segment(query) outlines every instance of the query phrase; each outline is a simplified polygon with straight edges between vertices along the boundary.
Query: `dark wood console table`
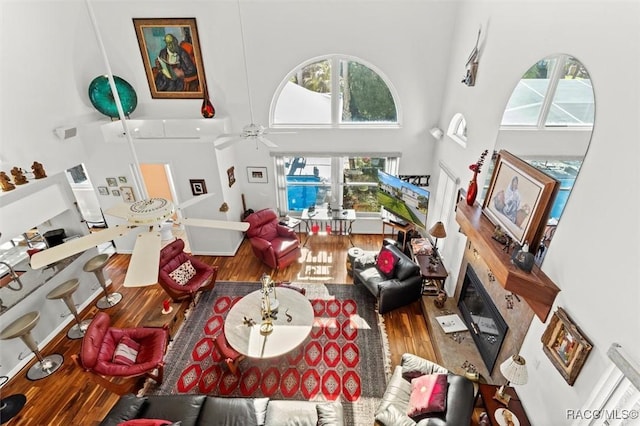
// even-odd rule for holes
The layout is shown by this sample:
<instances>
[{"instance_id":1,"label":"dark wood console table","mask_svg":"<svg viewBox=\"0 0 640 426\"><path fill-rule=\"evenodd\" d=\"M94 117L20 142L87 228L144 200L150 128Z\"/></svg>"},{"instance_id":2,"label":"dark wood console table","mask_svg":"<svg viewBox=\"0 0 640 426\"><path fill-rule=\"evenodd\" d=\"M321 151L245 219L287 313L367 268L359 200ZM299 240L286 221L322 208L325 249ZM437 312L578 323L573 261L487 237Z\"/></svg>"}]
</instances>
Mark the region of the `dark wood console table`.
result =
<instances>
[{"instance_id":1,"label":"dark wood console table","mask_svg":"<svg viewBox=\"0 0 640 426\"><path fill-rule=\"evenodd\" d=\"M500 386L487 384L479 384L479 391L476 397L481 399L491 425L496 426L500 425L496 419L496 411L500 409L508 409L517 419L520 426L530 426L530 423L519 398L514 388L510 387L505 388L507 394L511 396L508 406L506 406L493 398L496 391ZM497 415L501 415L499 411Z\"/></svg>"},{"instance_id":2,"label":"dark wood console table","mask_svg":"<svg viewBox=\"0 0 640 426\"><path fill-rule=\"evenodd\" d=\"M410 244L413 260L419 265L423 282L422 289L422 294L433 295L444 289L444 286L448 273L440 258L437 254L433 255L423 254L416 254ZM431 263L432 259L436 262L433 264Z\"/></svg>"}]
</instances>

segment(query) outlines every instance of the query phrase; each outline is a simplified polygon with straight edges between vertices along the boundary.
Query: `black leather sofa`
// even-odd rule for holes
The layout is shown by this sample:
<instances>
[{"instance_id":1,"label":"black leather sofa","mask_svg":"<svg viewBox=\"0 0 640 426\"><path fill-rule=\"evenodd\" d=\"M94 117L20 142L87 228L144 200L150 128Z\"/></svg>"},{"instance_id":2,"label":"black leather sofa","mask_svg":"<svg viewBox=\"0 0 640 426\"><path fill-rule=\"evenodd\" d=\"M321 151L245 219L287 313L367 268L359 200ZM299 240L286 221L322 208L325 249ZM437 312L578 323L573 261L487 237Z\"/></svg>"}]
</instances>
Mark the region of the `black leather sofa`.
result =
<instances>
[{"instance_id":1,"label":"black leather sofa","mask_svg":"<svg viewBox=\"0 0 640 426\"><path fill-rule=\"evenodd\" d=\"M451 373L445 368L435 363L412 354L405 353L402 357L401 364L396 367L376 412L376 425L393 426L465 426L470 425L475 402L473 383L465 377ZM407 413L411 391L411 379L424 374L433 374L436 373L447 373L447 386L446 409L443 413L433 413L424 415L417 419L410 418Z\"/></svg>"},{"instance_id":2,"label":"black leather sofa","mask_svg":"<svg viewBox=\"0 0 640 426\"><path fill-rule=\"evenodd\" d=\"M422 289L422 279L419 266L414 262L396 246L392 244L384 245L377 257L384 250L390 251L397 260L391 274L382 273L376 263L376 255L366 254L355 259L354 264L353 275L355 284L363 284L378 300L378 310L381 314L411 303L420 298Z\"/></svg>"},{"instance_id":3,"label":"black leather sofa","mask_svg":"<svg viewBox=\"0 0 640 426\"><path fill-rule=\"evenodd\" d=\"M121 397L100 424L102 426L115 426L128 420L137 419L159 419L183 426L324 426L344 426L343 409L341 402L322 402L287 400L272 400L268 398L230 398L201 395L153 395L140 397L130 394Z\"/></svg>"}]
</instances>

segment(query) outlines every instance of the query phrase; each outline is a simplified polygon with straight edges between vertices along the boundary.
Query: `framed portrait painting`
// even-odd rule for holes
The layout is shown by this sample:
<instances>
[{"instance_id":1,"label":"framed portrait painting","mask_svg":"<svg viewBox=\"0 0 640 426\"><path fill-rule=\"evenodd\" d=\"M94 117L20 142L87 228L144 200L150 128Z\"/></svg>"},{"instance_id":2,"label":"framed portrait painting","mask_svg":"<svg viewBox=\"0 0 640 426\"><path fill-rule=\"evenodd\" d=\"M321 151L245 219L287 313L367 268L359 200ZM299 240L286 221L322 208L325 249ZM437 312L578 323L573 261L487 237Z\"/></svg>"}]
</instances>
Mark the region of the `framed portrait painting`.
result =
<instances>
[{"instance_id":1,"label":"framed portrait painting","mask_svg":"<svg viewBox=\"0 0 640 426\"><path fill-rule=\"evenodd\" d=\"M499 226L521 246L526 242L532 247L536 248L544 228L544 222L548 215L559 184L556 180L535 168L519 158L502 149L499 153L488 190L483 203L483 212L494 224Z\"/></svg>"},{"instance_id":2,"label":"framed portrait painting","mask_svg":"<svg viewBox=\"0 0 640 426\"><path fill-rule=\"evenodd\" d=\"M541 339L543 346L543 350L549 358L554 366L564 378L569 385L573 385L593 346L590 342L573 322L562 308L558 308L551 319Z\"/></svg>"},{"instance_id":3,"label":"framed portrait painting","mask_svg":"<svg viewBox=\"0 0 640 426\"><path fill-rule=\"evenodd\" d=\"M195 99L203 99L204 93L205 77L196 23L195 18L134 18L133 22L152 98Z\"/></svg>"}]
</instances>

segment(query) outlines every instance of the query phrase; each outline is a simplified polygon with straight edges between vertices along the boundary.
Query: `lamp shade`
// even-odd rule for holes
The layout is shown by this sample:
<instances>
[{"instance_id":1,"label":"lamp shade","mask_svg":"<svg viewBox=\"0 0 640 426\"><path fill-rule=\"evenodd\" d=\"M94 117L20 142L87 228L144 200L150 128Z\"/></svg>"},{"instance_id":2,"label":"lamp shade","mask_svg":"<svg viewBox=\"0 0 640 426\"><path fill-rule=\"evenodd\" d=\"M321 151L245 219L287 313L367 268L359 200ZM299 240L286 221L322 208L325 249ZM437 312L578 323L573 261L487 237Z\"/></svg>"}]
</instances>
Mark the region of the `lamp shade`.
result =
<instances>
[{"instance_id":1,"label":"lamp shade","mask_svg":"<svg viewBox=\"0 0 640 426\"><path fill-rule=\"evenodd\" d=\"M518 385L522 385L527 383L528 379L528 374L525 359L519 355L513 355L513 356L504 361L500 366L500 370L503 375L510 383Z\"/></svg>"},{"instance_id":2,"label":"lamp shade","mask_svg":"<svg viewBox=\"0 0 640 426\"><path fill-rule=\"evenodd\" d=\"M445 238L447 234L444 225L441 221L437 221L429 230L429 234L434 237L437 238Z\"/></svg>"}]
</instances>

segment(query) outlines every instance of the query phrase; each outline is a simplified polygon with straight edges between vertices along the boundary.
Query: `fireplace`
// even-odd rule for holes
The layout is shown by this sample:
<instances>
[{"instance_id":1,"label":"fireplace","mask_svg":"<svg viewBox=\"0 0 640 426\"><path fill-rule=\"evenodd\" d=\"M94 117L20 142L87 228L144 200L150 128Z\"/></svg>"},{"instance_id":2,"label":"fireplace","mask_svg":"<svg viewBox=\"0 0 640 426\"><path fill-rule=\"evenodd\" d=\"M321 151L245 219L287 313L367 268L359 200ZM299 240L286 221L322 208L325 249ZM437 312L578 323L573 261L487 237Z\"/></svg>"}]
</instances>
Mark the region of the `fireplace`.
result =
<instances>
[{"instance_id":1,"label":"fireplace","mask_svg":"<svg viewBox=\"0 0 640 426\"><path fill-rule=\"evenodd\" d=\"M491 373L508 330L508 326L470 264L467 266L458 303L459 309L484 362L490 374Z\"/></svg>"}]
</instances>

